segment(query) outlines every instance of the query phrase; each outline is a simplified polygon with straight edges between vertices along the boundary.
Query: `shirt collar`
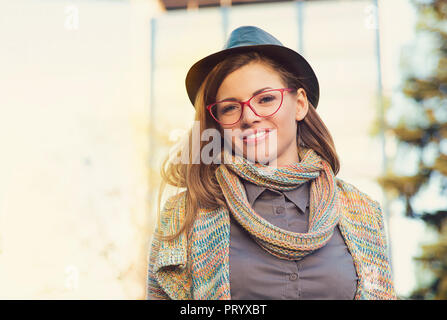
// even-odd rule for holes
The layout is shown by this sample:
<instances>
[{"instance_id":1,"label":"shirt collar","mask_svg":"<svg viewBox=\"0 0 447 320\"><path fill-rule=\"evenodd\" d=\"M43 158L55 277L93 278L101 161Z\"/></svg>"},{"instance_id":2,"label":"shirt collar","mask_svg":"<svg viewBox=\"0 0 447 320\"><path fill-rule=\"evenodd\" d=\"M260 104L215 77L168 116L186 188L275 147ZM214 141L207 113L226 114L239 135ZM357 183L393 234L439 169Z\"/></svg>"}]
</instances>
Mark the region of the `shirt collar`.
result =
<instances>
[{"instance_id":1,"label":"shirt collar","mask_svg":"<svg viewBox=\"0 0 447 320\"><path fill-rule=\"evenodd\" d=\"M296 188L291 190L281 192L291 201L303 212L305 212L306 208L309 204L309 180ZM252 207L257 198L268 188L261 186L255 184L242 178L240 179L244 186L247 194L247 199ZM272 191L277 191L276 189Z\"/></svg>"}]
</instances>

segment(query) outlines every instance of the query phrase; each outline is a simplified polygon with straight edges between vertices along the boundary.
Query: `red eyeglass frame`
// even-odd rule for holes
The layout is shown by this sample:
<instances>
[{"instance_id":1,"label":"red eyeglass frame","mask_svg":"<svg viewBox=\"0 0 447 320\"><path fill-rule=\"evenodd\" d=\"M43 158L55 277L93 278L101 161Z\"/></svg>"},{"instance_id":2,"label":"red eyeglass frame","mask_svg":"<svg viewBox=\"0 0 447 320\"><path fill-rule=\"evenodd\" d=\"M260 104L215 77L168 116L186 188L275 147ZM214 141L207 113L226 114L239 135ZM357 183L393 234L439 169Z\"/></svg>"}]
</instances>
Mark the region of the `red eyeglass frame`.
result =
<instances>
[{"instance_id":1,"label":"red eyeglass frame","mask_svg":"<svg viewBox=\"0 0 447 320\"><path fill-rule=\"evenodd\" d=\"M289 91L294 91L297 89L291 88L282 88L278 89L272 89L263 91L256 94L252 96L252 97L245 101L236 101L227 99L209 104L206 108L214 120L218 122L219 124L228 125L233 125L237 123L241 120L244 110L245 105L248 105L255 115L259 117L264 117L264 118L273 116L274 114L278 112L282 105L284 95L284 91L291 92ZM265 116L259 115L251 105L250 102L254 97L260 94L266 93L273 91L280 91L281 93L281 101L279 106L276 111L271 114L267 116ZM240 104L242 109L241 112L240 118L236 121L230 124L223 123L216 119L211 111L211 107L218 103L224 102L226 101L239 103Z\"/></svg>"}]
</instances>

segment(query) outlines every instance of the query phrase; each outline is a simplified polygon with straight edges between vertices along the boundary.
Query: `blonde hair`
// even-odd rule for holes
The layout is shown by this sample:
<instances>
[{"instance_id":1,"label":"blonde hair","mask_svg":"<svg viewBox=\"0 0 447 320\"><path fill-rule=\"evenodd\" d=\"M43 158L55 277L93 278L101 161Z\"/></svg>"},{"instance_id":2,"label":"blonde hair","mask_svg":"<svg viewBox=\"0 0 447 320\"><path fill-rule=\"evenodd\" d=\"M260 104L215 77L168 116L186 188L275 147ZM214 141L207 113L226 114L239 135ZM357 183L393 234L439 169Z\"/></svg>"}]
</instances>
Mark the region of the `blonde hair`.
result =
<instances>
[{"instance_id":1,"label":"blonde hair","mask_svg":"<svg viewBox=\"0 0 447 320\"><path fill-rule=\"evenodd\" d=\"M186 189L186 203L184 223L173 235L166 235L156 234L160 239L167 240L176 239L183 231L190 232L196 216L197 210L201 207L214 209L221 206L228 208L225 199L215 176L215 171L220 164L206 164L202 163L194 164L190 153L188 163L173 163L170 159L169 155L164 159L161 170L162 182L160 186L156 212L160 215L160 204L162 194L167 184ZM286 86L297 90L301 88L309 92L301 78L291 73L276 61L256 51L251 51L230 56L216 65L207 76L198 90L195 101L195 119L200 125L200 136L205 129L214 128L219 131L219 126L206 109L207 105L215 101L216 95L220 85L227 75L243 66L253 62L263 63L277 72ZM297 142L298 148L302 147L311 148L330 164L335 176L339 171L340 165L331 134L309 101L308 112L302 120L298 122L297 131ZM190 151L192 146L192 129L189 129L187 142ZM200 141L199 154L201 154L202 148L206 145L207 141Z\"/></svg>"}]
</instances>

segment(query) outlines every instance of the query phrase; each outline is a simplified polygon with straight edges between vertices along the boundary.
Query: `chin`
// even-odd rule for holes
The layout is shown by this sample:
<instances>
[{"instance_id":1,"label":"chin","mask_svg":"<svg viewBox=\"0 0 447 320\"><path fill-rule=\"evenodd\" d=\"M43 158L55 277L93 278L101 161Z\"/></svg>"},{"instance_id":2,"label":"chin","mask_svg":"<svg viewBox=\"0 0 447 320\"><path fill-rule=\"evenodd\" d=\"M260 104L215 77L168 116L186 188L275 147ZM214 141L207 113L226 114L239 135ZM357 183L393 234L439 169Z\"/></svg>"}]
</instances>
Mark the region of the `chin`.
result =
<instances>
[{"instance_id":1,"label":"chin","mask_svg":"<svg viewBox=\"0 0 447 320\"><path fill-rule=\"evenodd\" d=\"M276 164L277 154L274 149L270 148L273 152L269 152L269 148L265 148L265 146L255 147L237 146L234 148L235 154L242 156L246 159L254 163L258 163L269 166Z\"/></svg>"}]
</instances>

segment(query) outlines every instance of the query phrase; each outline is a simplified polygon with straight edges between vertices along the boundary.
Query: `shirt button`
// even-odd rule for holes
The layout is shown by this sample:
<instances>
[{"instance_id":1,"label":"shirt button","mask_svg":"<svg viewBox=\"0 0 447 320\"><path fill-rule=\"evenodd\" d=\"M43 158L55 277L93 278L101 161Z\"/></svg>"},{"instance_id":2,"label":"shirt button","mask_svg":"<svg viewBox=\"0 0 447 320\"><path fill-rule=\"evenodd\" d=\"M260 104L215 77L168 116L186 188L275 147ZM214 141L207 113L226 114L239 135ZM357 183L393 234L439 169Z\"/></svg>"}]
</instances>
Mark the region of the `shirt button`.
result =
<instances>
[{"instance_id":1,"label":"shirt button","mask_svg":"<svg viewBox=\"0 0 447 320\"><path fill-rule=\"evenodd\" d=\"M289 278L292 282L293 281L297 280L298 276L296 273L291 273L289 276Z\"/></svg>"},{"instance_id":2,"label":"shirt button","mask_svg":"<svg viewBox=\"0 0 447 320\"><path fill-rule=\"evenodd\" d=\"M275 212L277 213L275 214L280 214L284 213L284 208L282 207L278 207L279 208L276 208Z\"/></svg>"}]
</instances>

